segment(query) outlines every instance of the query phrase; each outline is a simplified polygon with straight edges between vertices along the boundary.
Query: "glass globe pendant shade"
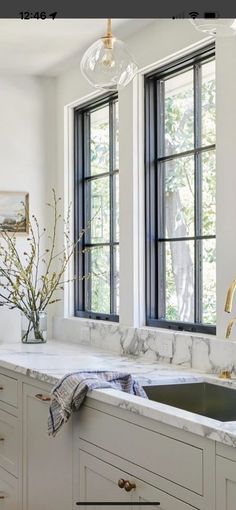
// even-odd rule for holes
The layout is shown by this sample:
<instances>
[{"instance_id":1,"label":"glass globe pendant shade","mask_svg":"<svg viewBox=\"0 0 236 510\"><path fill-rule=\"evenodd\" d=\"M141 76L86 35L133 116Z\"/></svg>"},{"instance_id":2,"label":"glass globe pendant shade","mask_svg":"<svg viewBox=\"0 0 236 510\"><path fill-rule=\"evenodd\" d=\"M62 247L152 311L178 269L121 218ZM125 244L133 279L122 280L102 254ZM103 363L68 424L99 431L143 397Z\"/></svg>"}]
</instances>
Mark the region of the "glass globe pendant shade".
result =
<instances>
[{"instance_id":1,"label":"glass globe pendant shade","mask_svg":"<svg viewBox=\"0 0 236 510\"><path fill-rule=\"evenodd\" d=\"M207 34L214 35L221 37L227 37L234 36L236 32L235 19L211 18L202 18L204 19L199 18L195 18L190 20L197 30Z\"/></svg>"},{"instance_id":2,"label":"glass globe pendant shade","mask_svg":"<svg viewBox=\"0 0 236 510\"><path fill-rule=\"evenodd\" d=\"M123 42L112 35L110 25L108 29L106 36L98 40L87 49L81 61L81 71L83 75L93 87L101 90L112 91L116 91L125 87L134 77L138 70L138 66L133 59L126 46Z\"/></svg>"}]
</instances>

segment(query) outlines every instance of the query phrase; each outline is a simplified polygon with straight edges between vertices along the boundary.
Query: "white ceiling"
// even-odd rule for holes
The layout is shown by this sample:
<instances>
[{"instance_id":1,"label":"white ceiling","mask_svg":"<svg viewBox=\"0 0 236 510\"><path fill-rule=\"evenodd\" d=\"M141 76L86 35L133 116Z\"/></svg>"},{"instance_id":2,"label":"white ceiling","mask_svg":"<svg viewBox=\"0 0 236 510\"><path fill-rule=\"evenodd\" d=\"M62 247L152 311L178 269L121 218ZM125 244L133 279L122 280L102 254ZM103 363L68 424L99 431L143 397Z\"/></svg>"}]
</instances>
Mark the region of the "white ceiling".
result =
<instances>
[{"instance_id":1,"label":"white ceiling","mask_svg":"<svg viewBox=\"0 0 236 510\"><path fill-rule=\"evenodd\" d=\"M78 19L34 20L6 19L0 19L0 72L43 75L55 76L64 70L71 63L76 59L80 59L82 53L90 44L104 33L106 26L106 19ZM115 19L113 22L113 30L117 37L124 38L134 33L153 20L147 19Z\"/></svg>"}]
</instances>

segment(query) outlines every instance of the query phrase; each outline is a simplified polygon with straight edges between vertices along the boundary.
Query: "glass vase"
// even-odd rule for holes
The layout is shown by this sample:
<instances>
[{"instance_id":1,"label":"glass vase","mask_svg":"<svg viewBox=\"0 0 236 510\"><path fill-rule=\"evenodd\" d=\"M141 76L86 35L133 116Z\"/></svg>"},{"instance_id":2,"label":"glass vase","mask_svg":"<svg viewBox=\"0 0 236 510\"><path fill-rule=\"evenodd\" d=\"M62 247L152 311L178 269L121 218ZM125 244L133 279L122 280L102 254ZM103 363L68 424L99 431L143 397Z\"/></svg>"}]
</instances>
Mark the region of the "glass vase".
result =
<instances>
[{"instance_id":1,"label":"glass vase","mask_svg":"<svg viewBox=\"0 0 236 510\"><path fill-rule=\"evenodd\" d=\"M44 311L33 311L29 317L21 313L21 339L22 343L35 344L39 344L47 342L47 313Z\"/></svg>"}]
</instances>

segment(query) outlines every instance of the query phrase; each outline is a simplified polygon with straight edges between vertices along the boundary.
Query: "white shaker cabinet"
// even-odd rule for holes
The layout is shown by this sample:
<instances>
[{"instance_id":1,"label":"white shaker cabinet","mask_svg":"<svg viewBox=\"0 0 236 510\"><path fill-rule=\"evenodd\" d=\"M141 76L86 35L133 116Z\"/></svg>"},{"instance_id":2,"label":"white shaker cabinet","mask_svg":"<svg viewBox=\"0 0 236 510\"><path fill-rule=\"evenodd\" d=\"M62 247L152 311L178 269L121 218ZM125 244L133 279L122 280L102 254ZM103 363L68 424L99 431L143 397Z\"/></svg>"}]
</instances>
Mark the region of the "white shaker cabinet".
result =
<instances>
[{"instance_id":1,"label":"white shaker cabinet","mask_svg":"<svg viewBox=\"0 0 236 510\"><path fill-rule=\"evenodd\" d=\"M52 438L48 436L47 425L49 403L49 395L40 388L25 384L23 384L23 510L71 510L72 504L72 422L67 423L56 437Z\"/></svg>"},{"instance_id":2,"label":"white shaker cabinet","mask_svg":"<svg viewBox=\"0 0 236 510\"><path fill-rule=\"evenodd\" d=\"M11 475L6 471L0 467L0 509L5 510L17 510L20 508L19 499L18 483L18 479Z\"/></svg>"},{"instance_id":3,"label":"white shaker cabinet","mask_svg":"<svg viewBox=\"0 0 236 510\"><path fill-rule=\"evenodd\" d=\"M153 505L149 507L155 510L194 510L193 507L148 484L143 480L137 478L131 473L127 473L85 452L80 451L80 502L125 502L130 503L124 507L128 510L134 510L137 506L133 505L134 502L144 503L142 502L160 503L160 505ZM86 506L74 506L82 510L86 510ZM92 510L98 510L102 507L94 505ZM143 510L148 507L140 505L137 507Z\"/></svg>"},{"instance_id":4,"label":"white shaker cabinet","mask_svg":"<svg viewBox=\"0 0 236 510\"><path fill-rule=\"evenodd\" d=\"M216 456L216 510L236 510L236 448L231 448L222 444L218 444L216 448L217 455Z\"/></svg>"},{"instance_id":5,"label":"white shaker cabinet","mask_svg":"<svg viewBox=\"0 0 236 510\"><path fill-rule=\"evenodd\" d=\"M82 507L76 505L76 501L118 501L127 503L126 510L133 510L138 507L133 503L160 502L160 506L151 506L156 510L236 510L236 449L142 416L116 406L105 404L91 397L87 399L83 408L68 421L54 438L48 436L47 425L51 386L28 376L2 368L0 375L0 510L76 510ZM128 491L122 484L122 479L128 484ZM140 505L141 510L148 507ZM102 508L93 506L93 510Z\"/></svg>"},{"instance_id":6,"label":"white shaker cabinet","mask_svg":"<svg viewBox=\"0 0 236 510\"><path fill-rule=\"evenodd\" d=\"M21 510L21 485L20 480L21 474L20 470L21 462L21 438L19 422L18 393L18 379L9 375L0 373L0 509L9 510Z\"/></svg>"},{"instance_id":7,"label":"white shaker cabinet","mask_svg":"<svg viewBox=\"0 0 236 510\"><path fill-rule=\"evenodd\" d=\"M216 472L216 510L236 510L236 463L230 460L218 457L216 464L217 467Z\"/></svg>"},{"instance_id":8,"label":"white shaker cabinet","mask_svg":"<svg viewBox=\"0 0 236 510\"><path fill-rule=\"evenodd\" d=\"M105 463L97 458L86 453L80 450L79 454L80 476L80 484L79 482L80 489L79 493L80 495L79 502L115 502L115 501L131 503L133 496L132 491L126 492L119 487L118 484L119 479L127 478L126 473L117 470L115 467ZM86 506L77 506L76 504L75 508L83 510L86 510ZM99 506L93 506L93 510L98 510ZM129 510L129 505L125 509Z\"/></svg>"},{"instance_id":9,"label":"white shaker cabinet","mask_svg":"<svg viewBox=\"0 0 236 510\"><path fill-rule=\"evenodd\" d=\"M119 479L124 477L119 471L131 474L137 481L135 490L131 491L141 501L150 498L161 502L160 510L185 510L195 508L202 510L215 510L215 446L213 442L162 424L127 411L113 406L100 403L88 399L80 411L78 419L79 425L78 429L80 438L78 456L80 464L80 477L91 476L91 472L99 484L98 467L92 469L91 460L87 468L81 464L81 457L83 452L90 454L92 459L98 458L105 464L93 464L107 472L107 477L102 476L102 482L106 477L106 485L110 479L110 486L115 488L116 493L112 490L113 495L117 494L118 489L117 484ZM92 487L89 496L93 496L94 484L87 483L85 488ZM84 480L81 489L84 496L88 496L84 491ZM118 470L114 472L107 466L112 466Z\"/></svg>"}]
</instances>

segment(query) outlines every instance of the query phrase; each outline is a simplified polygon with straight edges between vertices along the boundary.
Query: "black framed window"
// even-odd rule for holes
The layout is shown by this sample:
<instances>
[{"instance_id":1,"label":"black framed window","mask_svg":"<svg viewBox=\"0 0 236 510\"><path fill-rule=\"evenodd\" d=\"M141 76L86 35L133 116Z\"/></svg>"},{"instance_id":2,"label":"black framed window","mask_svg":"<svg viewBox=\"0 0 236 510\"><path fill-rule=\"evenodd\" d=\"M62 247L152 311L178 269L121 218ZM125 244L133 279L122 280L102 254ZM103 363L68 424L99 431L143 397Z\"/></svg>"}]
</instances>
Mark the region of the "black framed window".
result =
<instances>
[{"instance_id":1,"label":"black framed window","mask_svg":"<svg viewBox=\"0 0 236 510\"><path fill-rule=\"evenodd\" d=\"M182 330L199 331L215 334L216 312L216 232L215 228L216 210L215 134L215 71L214 48L211 46L186 57L146 77L146 262L146 282L147 324Z\"/></svg>"},{"instance_id":2,"label":"black framed window","mask_svg":"<svg viewBox=\"0 0 236 510\"><path fill-rule=\"evenodd\" d=\"M78 239L80 233L84 228L85 232L76 252L75 263L76 270L75 293L75 315L99 319L118 320L119 312L119 179L118 102L117 95L109 95L76 110L75 115L75 239Z\"/></svg>"}]
</instances>

